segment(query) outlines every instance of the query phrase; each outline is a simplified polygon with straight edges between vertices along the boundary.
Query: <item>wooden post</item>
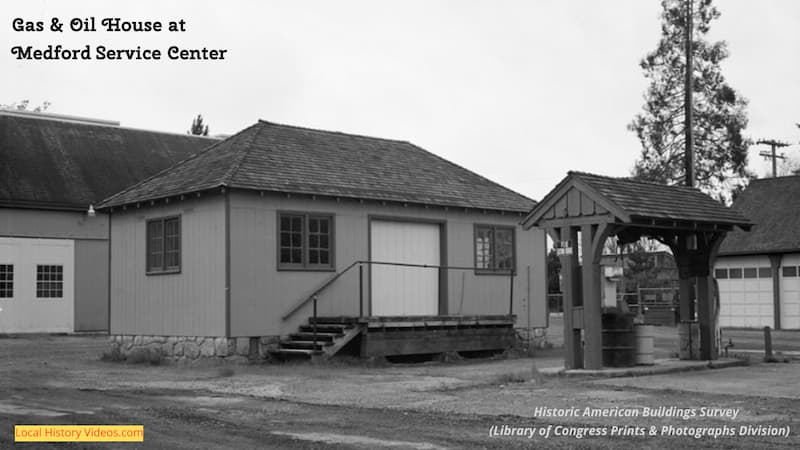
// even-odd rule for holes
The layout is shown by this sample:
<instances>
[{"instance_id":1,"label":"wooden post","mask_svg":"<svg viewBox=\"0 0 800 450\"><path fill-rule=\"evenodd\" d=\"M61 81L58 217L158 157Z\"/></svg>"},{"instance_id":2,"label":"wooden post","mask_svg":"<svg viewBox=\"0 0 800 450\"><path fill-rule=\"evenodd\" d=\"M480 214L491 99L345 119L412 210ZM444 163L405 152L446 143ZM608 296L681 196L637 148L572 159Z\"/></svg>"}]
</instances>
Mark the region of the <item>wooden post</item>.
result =
<instances>
[{"instance_id":1,"label":"wooden post","mask_svg":"<svg viewBox=\"0 0 800 450\"><path fill-rule=\"evenodd\" d=\"M682 234L678 236L678 242L676 247L672 247L673 253L678 270L679 280L679 307L680 321L689 321L694 320L694 311L691 292L691 288L693 279L690 276L688 243L686 235Z\"/></svg>"},{"instance_id":2,"label":"wooden post","mask_svg":"<svg viewBox=\"0 0 800 450\"><path fill-rule=\"evenodd\" d=\"M600 265L595 260L593 252L593 241L597 230L597 226L583 225L581 235L583 255L582 274L582 282L584 329L585 352L584 357L586 369L602 369L602 312L600 294Z\"/></svg>"},{"instance_id":3,"label":"wooden post","mask_svg":"<svg viewBox=\"0 0 800 450\"><path fill-rule=\"evenodd\" d=\"M765 358L770 359L773 355L772 346L771 331L770 327L766 326L768 327L764 327L764 336L765 354Z\"/></svg>"},{"instance_id":4,"label":"wooden post","mask_svg":"<svg viewBox=\"0 0 800 450\"><path fill-rule=\"evenodd\" d=\"M714 289L713 280L711 276L707 274L702 276L697 276L697 299L698 319L700 331L700 359L709 360L717 359L719 354L715 334L716 302L714 298Z\"/></svg>"},{"instance_id":5,"label":"wooden post","mask_svg":"<svg viewBox=\"0 0 800 450\"><path fill-rule=\"evenodd\" d=\"M364 317L363 308L364 301L363 290L363 264L359 264L359 317Z\"/></svg>"},{"instance_id":6,"label":"wooden post","mask_svg":"<svg viewBox=\"0 0 800 450\"><path fill-rule=\"evenodd\" d=\"M573 273L574 275L577 264L577 253L576 248L577 230L573 227L565 226L558 229L559 237L562 243L570 242L572 246L561 250L560 256L562 283L562 297L564 328L564 361L566 369L583 368L583 360L581 348L580 328L583 325L574 323L573 309L576 293Z\"/></svg>"},{"instance_id":7,"label":"wooden post","mask_svg":"<svg viewBox=\"0 0 800 450\"><path fill-rule=\"evenodd\" d=\"M510 290L509 303L509 316L513 316L513 305L514 283L514 271L512 268L509 275Z\"/></svg>"},{"instance_id":8,"label":"wooden post","mask_svg":"<svg viewBox=\"0 0 800 450\"><path fill-rule=\"evenodd\" d=\"M776 330L781 330L781 307L780 296L781 292L780 277L780 273L782 258L782 254L774 254L769 256L771 267L773 297L774 319L774 325Z\"/></svg>"},{"instance_id":9,"label":"wooden post","mask_svg":"<svg viewBox=\"0 0 800 450\"><path fill-rule=\"evenodd\" d=\"M317 344L317 326L318 328L317 321L317 297L315 294L313 297L313 316L314 320L313 327L313 350L316 350Z\"/></svg>"}]
</instances>

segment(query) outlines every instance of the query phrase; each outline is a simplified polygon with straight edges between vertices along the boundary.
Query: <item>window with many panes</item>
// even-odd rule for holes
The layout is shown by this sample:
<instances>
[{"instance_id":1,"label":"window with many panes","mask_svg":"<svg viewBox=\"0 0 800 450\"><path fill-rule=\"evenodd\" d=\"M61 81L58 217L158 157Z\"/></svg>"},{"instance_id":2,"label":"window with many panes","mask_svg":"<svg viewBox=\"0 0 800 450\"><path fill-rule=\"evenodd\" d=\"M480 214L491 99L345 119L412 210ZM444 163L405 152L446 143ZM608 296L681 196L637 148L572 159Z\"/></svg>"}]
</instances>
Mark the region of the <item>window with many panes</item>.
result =
<instances>
[{"instance_id":1,"label":"window with many panes","mask_svg":"<svg viewBox=\"0 0 800 450\"><path fill-rule=\"evenodd\" d=\"M333 270L333 216L327 215L281 212L278 216L278 258L279 268L291 270Z\"/></svg>"},{"instance_id":2,"label":"window with many panes","mask_svg":"<svg viewBox=\"0 0 800 450\"><path fill-rule=\"evenodd\" d=\"M37 298L63 298L63 265L37 265L36 290L36 294Z\"/></svg>"},{"instance_id":3,"label":"window with many panes","mask_svg":"<svg viewBox=\"0 0 800 450\"><path fill-rule=\"evenodd\" d=\"M12 298L14 295L14 266L10 264L0 264L0 298Z\"/></svg>"},{"instance_id":4,"label":"window with many panes","mask_svg":"<svg viewBox=\"0 0 800 450\"><path fill-rule=\"evenodd\" d=\"M147 267L146 269L148 273L175 273L180 272L181 266L181 226L180 217L171 217L151 220L147 221Z\"/></svg>"},{"instance_id":5,"label":"window with many panes","mask_svg":"<svg viewBox=\"0 0 800 450\"><path fill-rule=\"evenodd\" d=\"M510 227L486 225L475 225L475 268L478 273L483 273L502 272L507 273L514 269L515 259L515 239L514 228Z\"/></svg>"}]
</instances>

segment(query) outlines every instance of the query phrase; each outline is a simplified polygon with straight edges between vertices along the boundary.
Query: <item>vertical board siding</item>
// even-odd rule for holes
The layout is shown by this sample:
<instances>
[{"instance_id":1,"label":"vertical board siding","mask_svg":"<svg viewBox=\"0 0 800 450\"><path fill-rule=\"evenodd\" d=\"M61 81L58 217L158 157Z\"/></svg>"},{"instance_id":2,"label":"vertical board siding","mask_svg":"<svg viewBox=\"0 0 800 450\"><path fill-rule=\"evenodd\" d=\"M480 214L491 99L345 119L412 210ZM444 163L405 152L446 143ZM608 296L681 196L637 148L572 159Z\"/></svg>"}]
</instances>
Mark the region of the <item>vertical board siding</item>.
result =
<instances>
[{"instance_id":1,"label":"vertical board siding","mask_svg":"<svg viewBox=\"0 0 800 450\"><path fill-rule=\"evenodd\" d=\"M198 336L225 336L225 214L223 197L215 195L153 207L131 208L123 212L115 212L112 223L111 312L111 334L126 334ZM181 272L177 274L146 275L146 220L175 215L181 216Z\"/></svg>"},{"instance_id":2,"label":"vertical board siding","mask_svg":"<svg viewBox=\"0 0 800 450\"><path fill-rule=\"evenodd\" d=\"M276 243L277 211L291 211L332 214L334 218L335 270L339 272L355 261L369 259L369 218L400 218L445 221L446 233L447 265L474 267L474 224L483 223L516 227L517 275L514 279L514 313L518 315L517 326L546 326L546 300L545 233L539 229L524 231L518 226L521 216L484 214L439 208L402 207L350 200L315 199L291 197L267 193L262 197L257 194L233 191L231 195L231 335L238 336L284 335L294 331L312 315L311 304L307 305L285 322L281 318L299 301L308 296L337 272L277 271ZM507 314L509 310L509 280L508 276L476 275L473 270L460 271L454 270L447 274L448 314ZM318 315L357 315L359 310L358 299L358 269L354 268L322 293L318 302ZM364 268L364 313L369 314L369 268ZM527 271L530 266L531 277L528 285Z\"/></svg>"},{"instance_id":3,"label":"vertical board siding","mask_svg":"<svg viewBox=\"0 0 800 450\"><path fill-rule=\"evenodd\" d=\"M75 331L95 331L108 330L108 282L109 278L108 255L108 241L98 240L75 240Z\"/></svg>"}]
</instances>

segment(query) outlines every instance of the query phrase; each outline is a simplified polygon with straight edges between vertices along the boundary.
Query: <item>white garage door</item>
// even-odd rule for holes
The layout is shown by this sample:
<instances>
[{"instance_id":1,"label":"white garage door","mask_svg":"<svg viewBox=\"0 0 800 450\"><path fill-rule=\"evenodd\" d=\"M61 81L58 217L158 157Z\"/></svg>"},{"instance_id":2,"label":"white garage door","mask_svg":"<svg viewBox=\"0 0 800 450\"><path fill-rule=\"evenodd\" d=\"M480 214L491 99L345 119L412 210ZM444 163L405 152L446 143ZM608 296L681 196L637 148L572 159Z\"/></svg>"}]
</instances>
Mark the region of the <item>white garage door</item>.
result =
<instances>
[{"instance_id":1,"label":"white garage door","mask_svg":"<svg viewBox=\"0 0 800 450\"><path fill-rule=\"evenodd\" d=\"M371 268L371 283L372 315L381 316L429 315L438 315L439 279L439 270L434 268L402 267L373 264ZM384 221L373 221L371 225L371 261L428 265L438 266L440 262L440 226L436 224Z\"/></svg>"},{"instance_id":2,"label":"white garage door","mask_svg":"<svg viewBox=\"0 0 800 450\"><path fill-rule=\"evenodd\" d=\"M0 333L51 332L74 332L74 242L70 240L10 238L0 238Z\"/></svg>"},{"instance_id":3,"label":"white garage door","mask_svg":"<svg viewBox=\"0 0 800 450\"><path fill-rule=\"evenodd\" d=\"M782 261L781 286L781 294L780 298L781 308L781 327L785 329L800 329L800 254L785 255Z\"/></svg>"},{"instance_id":4,"label":"white garage door","mask_svg":"<svg viewBox=\"0 0 800 450\"><path fill-rule=\"evenodd\" d=\"M720 326L727 327L754 327L774 326L774 304L772 288L772 276L769 259L765 256L756 256L752 257L732 257L720 258L715 267L715 276L719 284L720 294Z\"/></svg>"}]
</instances>

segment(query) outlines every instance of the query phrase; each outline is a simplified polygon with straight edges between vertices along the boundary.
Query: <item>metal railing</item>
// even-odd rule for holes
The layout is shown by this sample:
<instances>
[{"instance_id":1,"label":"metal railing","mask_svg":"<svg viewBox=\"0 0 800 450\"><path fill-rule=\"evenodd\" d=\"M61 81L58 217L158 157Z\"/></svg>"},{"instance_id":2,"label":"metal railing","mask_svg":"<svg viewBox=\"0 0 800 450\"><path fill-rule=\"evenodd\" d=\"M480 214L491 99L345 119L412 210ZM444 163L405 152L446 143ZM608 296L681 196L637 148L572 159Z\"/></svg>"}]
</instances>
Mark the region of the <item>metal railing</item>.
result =
<instances>
[{"instance_id":1,"label":"metal railing","mask_svg":"<svg viewBox=\"0 0 800 450\"><path fill-rule=\"evenodd\" d=\"M480 269L475 267L432 265L391 262L375 261L355 261L344 269L338 272L325 282L310 295L302 299L283 316L281 320L285 321L291 317L310 302L313 304L312 308L313 319L312 324L313 340L313 344L315 351L317 346L317 341L318 297L345 274L358 265L359 305L359 317L364 317L364 265L375 265L423 268L442 270L453 270L474 271L478 273L494 274L499 275L508 275L509 279L509 316L513 315L514 278L516 274L514 270L504 269Z\"/></svg>"}]
</instances>

